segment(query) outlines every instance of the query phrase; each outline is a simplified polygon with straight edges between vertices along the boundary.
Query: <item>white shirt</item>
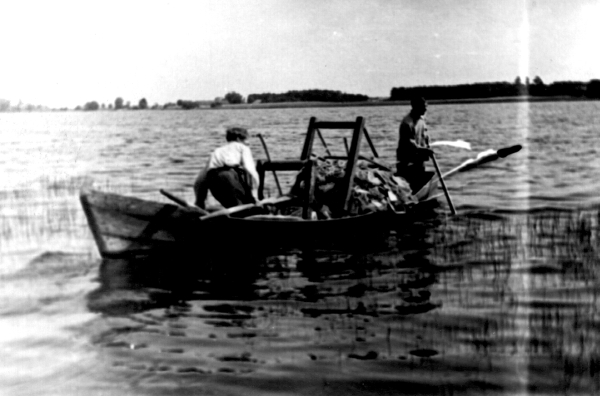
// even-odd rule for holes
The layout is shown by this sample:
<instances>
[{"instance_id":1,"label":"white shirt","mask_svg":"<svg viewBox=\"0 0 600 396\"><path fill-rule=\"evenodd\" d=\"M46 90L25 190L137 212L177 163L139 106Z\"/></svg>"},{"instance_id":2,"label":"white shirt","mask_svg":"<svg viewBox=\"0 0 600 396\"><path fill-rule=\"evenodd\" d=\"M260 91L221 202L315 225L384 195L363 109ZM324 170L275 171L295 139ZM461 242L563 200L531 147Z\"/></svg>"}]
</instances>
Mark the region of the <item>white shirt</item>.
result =
<instances>
[{"instance_id":1,"label":"white shirt","mask_svg":"<svg viewBox=\"0 0 600 396\"><path fill-rule=\"evenodd\" d=\"M257 188L259 181L258 175L250 148L241 142L233 141L234 142L229 142L225 145L218 148L213 151L208 162L207 169L212 169L227 166L233 167L236 166L242 166L251 175L253 182L253 189Z\"/></svg>"}]
</instances>

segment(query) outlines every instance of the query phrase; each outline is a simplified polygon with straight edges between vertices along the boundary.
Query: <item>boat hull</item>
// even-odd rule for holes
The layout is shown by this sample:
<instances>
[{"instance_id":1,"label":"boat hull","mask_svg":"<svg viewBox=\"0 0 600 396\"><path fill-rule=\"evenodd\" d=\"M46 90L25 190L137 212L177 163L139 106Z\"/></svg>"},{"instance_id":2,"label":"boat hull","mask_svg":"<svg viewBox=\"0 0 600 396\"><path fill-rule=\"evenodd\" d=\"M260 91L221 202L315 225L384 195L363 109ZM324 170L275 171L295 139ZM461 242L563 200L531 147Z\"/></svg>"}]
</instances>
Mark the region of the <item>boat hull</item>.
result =
<instances>
[{"instance_id":1,"label":"boat hull","mask_svg":"<svg viewBox=\"0 0 600 396\"><path fill-rule=\"evenodd\" d=\"M403 216L392 212L376 212L353 217L327 220L305 220L287 217L255 216L240 218L225 216L209 220L201 220L199 214L179 206L92 190L84 190L79 197L100 253L103 258L118 258L153 254L172 251L185 251L213 253L233 248L271 254L299 250L357 251L372 248L374 244L383 241L383 237L394 225L402 220Z\"/></svg>"}]
</instances>

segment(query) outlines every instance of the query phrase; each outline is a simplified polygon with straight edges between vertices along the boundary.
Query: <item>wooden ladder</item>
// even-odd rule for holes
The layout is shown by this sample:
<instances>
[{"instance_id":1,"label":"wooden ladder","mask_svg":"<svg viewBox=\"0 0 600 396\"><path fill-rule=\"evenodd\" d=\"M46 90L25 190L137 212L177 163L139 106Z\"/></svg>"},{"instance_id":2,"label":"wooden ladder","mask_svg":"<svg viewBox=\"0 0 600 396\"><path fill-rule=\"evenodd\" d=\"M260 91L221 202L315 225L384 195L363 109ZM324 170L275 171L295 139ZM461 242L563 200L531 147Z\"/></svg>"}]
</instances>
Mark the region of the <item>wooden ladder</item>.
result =
<instances>
[{"instance_id":1,"label":"wooden ladder","mask_svg":"<svg viewBox=\"0 0 600 396\"><path fill-rule=\"evenodd\" d=\"M305 197L301 197L303 201L303 218L310 218L310 207L314 199L315 178L316 174L314 167L315 162L312 158L315 136L319 137L328 154L324 159L331 159L346 160L345 172L341 188L342 193L340 198L339 207L346 213L350 208L350 200L356 168L356 164L359 158L362 139L364 135L375 157L379 157L364 125L365 121L363 117L357 117L355 121L318 121L315 117L311 117L299 161L292 160L282 161L258 161L257 169L259 174L259 199L263 199L265 172L270 171L305 171L306 180ZM352 140L346 157L331 155L320 130L343 130L345 129L352 130Z\"/></svg>"}]
</instances>

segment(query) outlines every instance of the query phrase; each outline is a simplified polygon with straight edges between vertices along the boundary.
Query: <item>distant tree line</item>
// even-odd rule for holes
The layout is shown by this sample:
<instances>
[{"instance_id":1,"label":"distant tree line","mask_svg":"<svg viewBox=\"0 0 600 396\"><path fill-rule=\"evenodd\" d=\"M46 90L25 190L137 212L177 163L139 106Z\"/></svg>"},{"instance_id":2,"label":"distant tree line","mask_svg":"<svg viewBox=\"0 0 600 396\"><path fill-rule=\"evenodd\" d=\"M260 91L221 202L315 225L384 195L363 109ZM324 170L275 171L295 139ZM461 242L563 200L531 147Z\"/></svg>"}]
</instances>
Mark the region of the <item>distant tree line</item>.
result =
<instances>
[{"instance_id":1,"label":"distant tree line","mask_svg":"<svg viewBox=\"0 0 600 396\"><path fill-rule=\"evenodd\" d=\"M395 87L391 89L390 100L395 101L408 100L417 95L430 99L479 99L499 97L532 96L562 96L596 98L600 98L600 80L592 80L586 83L574 81L564 81L556 82L546 85L539 76L536 76L531 83L527 77L524 83L518 76L513 83L507 82L492 82L446 86Z\"/></svg>"},{"instance_id":2,"label":"distant tree line","mask_svg":"<svg viewBox=\"0 0 600 396\"><path fill-rule=\"evenodd\" d=\"M300 102L354 102L367 101L369 98L365 95L344 93L340 91L311 89L313 90L296 90L278 94L272 93L252 94L248 96L248 103L252 103L256 101L263 103Z\"/></svg>"},{"instance_id":3,"label":"distant tree line","mask_svg":"<svg viewBox=\"0 0 600 396\"><path fill-rule=\"evenodd\" d=\"M600 99L600 79L593 79L588 82L568 81L559 81L546 85L540 77L536 76L531 82L527 77L523 82L519 76L512 82L490 82L444 86L395 87L391 89L389 101L402 101L409 100L416 95L423 96L428 99L483 99L487 98L529 96L540 97L567 97ZM74 110L95 111L99 110L178 109L195 109L203 107L219 108L226 104L235 104L260 102L265 103L300 102L335 102L339 103L369 101L369 96L360 94L350 94L339 91L311 89L313 90L294 90L279 94L273 93L250 94L246 99L240 94L234 91L229 92L222 97L218 97L213 100L178 100L174 103L169 102L163 105L156 103L150 107L146 98L139 99L137 106L132 106L130 101L125 102L122 97L117 97L113 103L105 104L100 104L96 101L90 101L81 106L77 106ZM13 111L37 111L50 110L46 107L20 103L15 106L11 106L10 100L0 99L0 112ZM68 110L66 107L59 110Z\"/></svg>"},{"instance_id":4,"label":"distant tree line","mask_svg":"<svg viewBox=\"0 0 600 396\"><path fill-rule=\"evenodd\" d=\"M144 98L140 99L137 106L131 106L131 102L124 102L123 98L119 97L115 99L114 104L110 103L108 105L104 104L100 104L96 101L92 101L88 102L83 106L77 106L74 110L95 111L100 109L104 110L108 109L109 110L131 109L135 110L142 109L147 109L149 108L147 100ZM159 108L159 104L155 104L152 108L155 109Z\"/></svg>"},{"instance_id":5,"label":"distant tree line","mask_svg":"<svg viewBox=\"0 0 600 396\"><path fill-rule=\"evenodd\" d=\"M0 112L19 112L24 111L28 112L37 111L44 111L49 109L46 107L41 105L25 104L20 101L16 106L12 106L10 101L5 99L0 99Z\"/></svg>"}]
</instances>

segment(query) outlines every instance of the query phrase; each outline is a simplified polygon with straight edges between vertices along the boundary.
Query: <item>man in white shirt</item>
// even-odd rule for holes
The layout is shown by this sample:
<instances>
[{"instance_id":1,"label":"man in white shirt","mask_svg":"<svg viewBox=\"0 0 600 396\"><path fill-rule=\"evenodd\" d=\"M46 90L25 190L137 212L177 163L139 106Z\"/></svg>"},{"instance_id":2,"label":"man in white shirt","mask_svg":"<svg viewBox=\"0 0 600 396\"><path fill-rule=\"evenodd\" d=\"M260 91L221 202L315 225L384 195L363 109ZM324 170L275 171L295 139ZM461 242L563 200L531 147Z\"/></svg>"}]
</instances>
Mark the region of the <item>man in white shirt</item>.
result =
<instances>
[{"instance_id":1,"label":"man in white shirt","mask_svg":"<svg viewBox=\"0 0 600 396\"><path fill-rule=\"evenodd\" d=\"M250 149L244 142L248 137L247 129L235 127L227 129L226 134L227 144L216 149L212 153L206 166L200 173L194 185L197 206L203 208L209 188L214 197L226 208L244 204L257 202L257 189L259 180L254 161Z\"/></svg>"}]
</instances>

